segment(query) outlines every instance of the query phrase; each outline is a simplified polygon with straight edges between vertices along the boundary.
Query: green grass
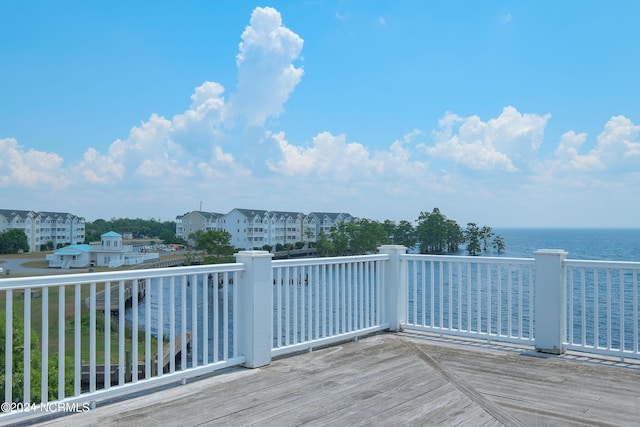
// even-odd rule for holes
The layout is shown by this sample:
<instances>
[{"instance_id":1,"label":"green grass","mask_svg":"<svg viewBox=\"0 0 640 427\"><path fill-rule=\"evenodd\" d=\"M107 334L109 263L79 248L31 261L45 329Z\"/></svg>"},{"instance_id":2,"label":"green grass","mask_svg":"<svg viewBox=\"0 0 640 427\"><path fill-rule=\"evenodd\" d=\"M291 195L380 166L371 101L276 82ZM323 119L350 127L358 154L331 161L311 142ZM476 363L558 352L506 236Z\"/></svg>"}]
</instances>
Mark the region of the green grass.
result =
<instances>
[{"instance_id":1,"label":"green grass","mask_svg":"<svg viewBox=\"0 0 640 427\"><path fill-rule=\"evenodd\" d=\"M74 358L75 331L75 321L74 317L75 305L75 286L66 286L64 299L65 307L64 338L65 344L65 355ZM51 355L58 353L58 314L59 292L58 287L49 289L48 320L48 350ZM81 359L83 364L88 364L90 356L89 324L90 320L89 309L84 306L84 299L89 296L89 286L81 286ZM105 359L105 323L103 310L96 310L96 364L103 364ZM35 332L42 343L42 312L43 294L31 298L31 330ZM108 326L110 330L110 357L111 363L117 363L119 355L119 337L117 319L111 317ZM12 308L14 315L24 318L24 299L20 292L14 290ZM138 331L138 350L139 360L144 360L145 354L145 338L144 331ZM132 351L132 333L131 328L125 327L125 351ZM0 313L4 313L6 309L6 292L0 292ZM153 357L157 348L157 338L151 337L151 352ZM103 290L103 286L96 285L97 291ZM32 292L42 290L35 288Z\"/></svg>"},{"instance_id":2,"label":"green grass","mask_svg":"<svg viewBox=\"0 0 640 427\"><path fill-rule=\"evenodd\" d=\"M30 268L43 268L41 269L49 268L48 262L45 260L35 260L31 261L28 261L21 264L23 267Z\"/></svg>"},{"instance_id":3,"label":"green grass","mask_svg":"<svg viewBox=\"0 0 640 427\"><path fill-rule=\"evenodd\" d=\"M65 356L73 358L74 354L75 333L74 322L75 298L75 285L65 286L64 303L65 320L64 324ZM48 349L50 355L56 354L58 350L58 315L59 287L49 288L48 321ZM89 286L83 284L80 297L81 311L81 358L83 364L88 364L90 355L89 328L89 309L84 306L84 301L89 295ZM30 268L48 268L45 251L36 253L1 255L0 263L4 263L6 259L20 259L24 261L21 265ZM105 347L104 314L102 310L96 310L96 364L103 364L105 359ZM37 297L31 297L31 328L42 343L42 304L43 298L42 293ZM119 337L117 319L111 318L109 326L110 330L110 357L111 363L117 363L119 356ZM24 312L24 299L19 291L13 291L13 313L23 318ZM144 331L138 331L138 354L141 361L145 359L145 336ZM125 327L125 351L132 352L132 331L130 327ZM6 292L0 290L0 313L4 313L6 309ZM128 270L129 266L123 266L118 268L96 267L94 271L109 271ZM153 357L157 349L157 338L151 337L151 352ZM96 292L104 289L104 284L97 284ZM85 273L86 269L72 270L70 272ZM9 277L20 277L12 273ZM19 275L25 278L33 275ZM31 291L42 291L40 288ZM51 269L54 274L55 269Z\"/></svg>"},{"instance_id":4,"label":"green grass","mask_svg":"<svg viewBox=\"0 0 640 427\"><path fill-rule=\"evenodd\" d=\"M97 365L104 365L106 356L112 365L117 365L119 361L120 339L118 318L109 316L106 320L102 310L96 309L95 361ZM48 330L44 332L48 339L47 345L49 358L50 390L51 398L55 398L57 385L51 375L57 373L59 327L58 322L60 288L56 286L48 289ZM67 380L72 379L72 374L74 362L75 328L75 285L64 286L64 318L63 327L65 364L67 372ZM87 284L80 286L80 342L81 364L88 365L90 361L90 321L89 308L84 305L84 300L89 296L90 288ZM39 293L30 299L30 313L32 350L36 348L42 352L43 339L42 321L43 289L32 289L32 294ZM132 328L124 326L124 343L125 363L130 363L133 346L137 346L138 361L142 363L145 359L145 334L143 330L138 331L137 344L132 341ZM11 258L20 258L22 267L48 269L48 263L45 259L46 254L41 252L36 254L1 255L0 264ZM25 301L21 291L12 291L12 311L15 317L24 320ZM6 292L0 288L0 314L6 314ZM150 358L156 354L158 343L157 338L150 337ZM40 363L32 361L32 382L40 373ZM110 332L110 353L105 353L105 326ZM94 271L103 271L126 270L130 267L125 266L115 269L96 267ZM3 274L0 278L27 277L34 275L30 274L17 275L13 273L7 276ZM0 349L0 363L4 366L5 361L4 354L5 350L4 345ZM22 353L20 348L14 348L14 362ZM88 269L73 269L68 273L84 273ZM97 283L96 292L104 290L104 284ZM50 269L51 273L45 270L44 275L57 273L56 269ZM67 387L72 387L66 393L72 393L73 384L68 382ZM21 392L14 391L14 395L21 396ZM37 380L31 384L40 384ZM22 387L14 382L17 388ZM31 396L34 398L34 389ZM2 329L0 333L6 333Z\"/></svg>"}]
</instances>

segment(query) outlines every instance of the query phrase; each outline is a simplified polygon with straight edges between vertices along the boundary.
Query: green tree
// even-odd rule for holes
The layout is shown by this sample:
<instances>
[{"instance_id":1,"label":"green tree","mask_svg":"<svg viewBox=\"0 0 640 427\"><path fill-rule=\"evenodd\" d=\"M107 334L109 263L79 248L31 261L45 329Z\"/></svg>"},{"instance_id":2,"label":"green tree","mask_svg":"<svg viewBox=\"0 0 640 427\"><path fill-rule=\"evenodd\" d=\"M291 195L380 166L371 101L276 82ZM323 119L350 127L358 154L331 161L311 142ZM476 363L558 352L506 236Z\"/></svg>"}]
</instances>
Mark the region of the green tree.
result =
<instances>
[{"instance_id":1,"label":"green tree","mask_svg":"<svg viewBox=\"0 0 640 427\"><path fill-rule=\"evenodd\" d=\"M454 220L447 219L445 222L445 245L448 253L456 253L459 249L459 245L464 242L464 234L462 229Z\"/></svg>"},{"instance_id":2,"label":"green tree","mask_svg":"<svg viewBox=\"0 0 640 427\"><path fill-rule=\"evenodd\" d=\"M14 401L23 401L24 395L24 325L20 317L14 312L12 319L12 388L11 392ZM36 332L32 330L30 339L31 343L30 354L31 361L30 372L30 402L42 402L41 388L42 381L42 356L39 338ZM58 399L58 353L50 355L47 366L48 380L48 400ZM65 362L65 396L73 395L73 361L70 357ZM5 349L6 337L4 333L6 329L6 312L0 312L0 331L4 331L0 336L0 348ZM0 384L6 384L6 374L4 360L0 365Z\"/></svg>"},{"instance_id":3,"label":"green tree","mask_svg":"<svg viewBox=\"0 0 640 427\"><path fill-rule=\"evenodd\" d=\"M419 216L417 229L421 253L443 253L446 247L445 232L445 228L446 216L440 213L439 209L436 207L430 212L421 212Z\"/></svg>"},{"instance_id":4,"label":"green tree","mask_svg":"<svg viewBox=\"0 0 640 427\"><path fill-rule=\"evenodd\" d=\"M326 234L321 229L316 242L316 255L321 257L334 256L335 254L333 244Z\"/></svg>"},{"instance_id":5,"label":"green tree","mask_svg":"<svg viewBox=\"0 0 640 427\"><path fill-rule=\"evenodd\" d=\"M493 248L497 250L498 254L504 251L506 246L504 240L501 235L496 235L493 240L492 245Z\"/></svg>"},{"instance_id":6,"label":"green tree","mask_svg":"<svg viewBox=\"0 0 640 427\"><path fill-rule=\"evenodd\" d=\"M420 253L429 253L440 254L446 252L457 252L459 244L464 240L462 236L462 231L456 222L447 218L438 208L434 208L431 212L421 212L418 219L418 224L416 228L417 241L420 246Z\"/></svg>"},{"instance_id":7,"label":"green tree","mask_svg":"<svg viewBox=\"0 0 640 427\"><path fill-rule=\"evenodd\" d=\"M307 247L310 247L311 241L314 235L314 231L309 227L306 227L304 231L304 235L305 243Z\"/></svg>"},{"instance_id":8,"label":"green tree","mask_svg":"<svg viewBox=\"0 0 640 427\"><path fill-rule=\"evenodd\" d=\"M29 247L27 237L23 229L10 229L1 233L0 234L0 253L5 254L14 254L22 252L29 252Z\"/></svg>"},{"instance_id":9,"label":"green tree","mask_svg":"<svg viewBox=\"0 0 640 427\"><path fill-rule=\"evenodd\" d=\"M382 226L385 232L386 238L387 236L386 243L391 244L398 244L395 239L396 238L396 234L397 228L395 221L394 221L387 219L382 223Z\"/></svg>"},{"instance_id":10,"label":"green tree","mask_svg":"<svg viewBox=\"0 0 640 427\"><path fill-rule=\"evenodd\" d=\"M484 226L480 228L479 233L479 237L482 243L482 247L485 252L491 245L490 241L491 239L495 234L490 226Z\"/></svg>"},{"instance_id":11,"label":"green tree","mask_svg":"<svg viewBox=\"0 0 640 427\"><path fill-rule=\"evenodd\" d=\"M353 246L352 254L356 255L376 253L379 246L384 244L389 243L389 237L383 225L377 221L364 218L356 222L355 223L355 232L352 238L357 242L351 246Z\"/></svg>"},{"instance_id":12,"label":"green tree","mask_svg":"<svg viewBox=\"0 0 640 427\"><path fill-rule=\"evenodd\" d=\"M417 239L416 235L416 231L413 225L409 221L405 220L401 220L395 228L394 235L393 243L395 244L402 245L408 248L413 248L416 244Z\"/></svg>"},{"instance_id":13,"label":"green tree","mask_svg":"<svg viewBox=\"0 0 640 427\"><path fill-rule=\"evenodd\" d=\"M52 251L54 246L53 241L47 241L46 243L41 245L40 248L41 251Z\"/></svg>"},{"instance_id":14,"label":"green tree","mask_svg":"<svg viewBox=\"0 0 640 427\"><path fill-rule=\"evenodd\" d=\"M481 236L479 227L474 223L468 223L464 234L465 236L465 240L467 244L466 249L469 255L473 256L478 255L481 251L481 247L480 240Z\"/></svg>"},{"instance_id":15,"label":"green tree","mask_svg":"<svg viewBox=\"0 0 640 427\"><path fill-rule=\"evenodd\" d=\"M173 231L164 229L160 232L159 239L163 241L164 244L170 245L174 244L181 245L187 244L185 240L181 238L178 238Z\"/></svg>"},{"instance_id":16,"label":"green tree","mask_svg":"<svg viewBox=\"0 0 640 427\"><path fill-rule=\"evenodd\" d=\"M111 220L107 221L103 219L98 219L92 222L85 223L85 242L90 242L99 241L102 234L111 231L115 231L120 233L131 232L135 238L158 238L164 230L171 231L175 236L176 228L176 223L172 221L161 222L153 218L147 219L112 218Z\"/></svg>"},{"instance_id":17,"label":"green tree","mask_svg":"<svg viewBox=\"0 0 640 427\"><path fill-rule=\"evenodd\" d=\"M330 234L327 240L325 236L319 237L316 246L318 255L325 254L331 247L331 255L337 256L356 255L375 253L379 246L388 242L388 235L384 226L380 222L368 219L362 219L356 221L339 223L330 229ZM326 240L331 243L329 246Z\"/></svg>"},{"instance_id":18,"label":"green tree","mask_svg":"<svg viewBox=\"0 0 640 427\"><path fill-rule=\"evenodd\" d=\"M332 243L333 249L333 255L338 256L345 256L349 255L349 244L350 238L349 233L352 226L347 223L341 222L336 225L331 227L329 236Z\"/></svg>"},{"instance_id":19,"label":"green tree","mask_svg":"<svg viewBox=\"0 0 640 427\"><path fill-rule=\"evenodd\" d=\"M230 244L231 236L229 232L222 230L209 230L205 232L198 230L189 235L189 238L195 242L195 249L204 251L206 254L210 254L216 257L233 255L234 249Z\"/></svg>"}]
</instances>

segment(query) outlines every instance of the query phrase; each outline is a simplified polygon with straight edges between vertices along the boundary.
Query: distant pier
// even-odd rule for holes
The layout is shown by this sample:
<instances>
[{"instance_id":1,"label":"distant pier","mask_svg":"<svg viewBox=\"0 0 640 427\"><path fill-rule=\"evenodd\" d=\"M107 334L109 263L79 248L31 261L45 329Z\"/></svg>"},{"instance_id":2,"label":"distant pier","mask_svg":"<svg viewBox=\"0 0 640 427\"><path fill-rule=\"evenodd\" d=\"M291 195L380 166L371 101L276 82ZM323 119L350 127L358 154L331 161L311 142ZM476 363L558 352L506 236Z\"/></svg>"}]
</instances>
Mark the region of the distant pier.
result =
<instances>
[{"instance_id":1,"label":"distant pier","mask_svg":"<svg viewBox=\"0 0 640 427\"><path fill-rule=\"evenodd\" d=\"M296 258L311 257L315 256L316 252L316 248L305 248L301 249L296 249L285 251L279 251L274 253L273 259L283 259Z\"/></svg>"},{"instance_id":2,"label":"distant pier","mask_svg":"<svg viewBox=\"0 0 640 427\"><path fill-rule=\"evenodd\" d=\"M119 384L119 369L118 365L114 363L110 368L110 372L105 374L105 365L95 365L95 380L96 388L100 389L105 387L105 381L109 381L111 386L115 386ZM169 373L171 365L171 344L165 343L163 347L163 359L160 365L158 359L158 353L154 354L151 360L151 376L157 376L161 365L164 373ZM182 355L182 335L177 333L174 343L174 366L176 370L187 369L181 365ZM91 366L84 364L81 370L81 386L83 391L89 391L91 376ZM140 361L137 364L137 376L138 380L146 378L146 367L144 362ZM131 370L132 362L129 360L126 367L125 378L125 382L132 382L132 374ZM186 342L187 354L191 353L191 332L186 332ZM127 349L127 359L129 359L131 354Z\"/></svg>"},{"instance_id":3,"label":"distant pier","mask_svg":"<svg viewBox=\"0 0 640 427\"><path fill-rule=\"evenodd\" d=\"M120 306L119 284L112 284L110 287L110 312L114 314L118 313ZM134 288L132 280L127 280L124 285L124 306L128 307L132 305L133 297L134 294L133 289ZM96 292L96 308L99 310L105 310L105 291L103 290ZM146 280L144 279L137 280L138 286L137 292L138 300L143 299L146 294ZM90 297L86 297L84 301L86 306L90 307Z\"/></svg>"}]
</instances>

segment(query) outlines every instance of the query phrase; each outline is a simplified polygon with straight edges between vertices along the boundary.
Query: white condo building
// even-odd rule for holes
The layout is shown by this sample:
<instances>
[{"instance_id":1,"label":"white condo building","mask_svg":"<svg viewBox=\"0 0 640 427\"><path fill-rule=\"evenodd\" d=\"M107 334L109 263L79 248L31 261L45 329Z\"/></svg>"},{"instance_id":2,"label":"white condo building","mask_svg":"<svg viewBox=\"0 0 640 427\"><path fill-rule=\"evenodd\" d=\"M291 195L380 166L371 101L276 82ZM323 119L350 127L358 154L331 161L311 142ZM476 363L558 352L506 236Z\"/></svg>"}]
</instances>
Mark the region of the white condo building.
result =
<instances>
[{"instance_id":1,"label":"white condo building","mask_svg":"<svg viewBox=\"0 0 640 427\"><path fill-rule=\"evenodd\" d=\"M0 209L0 232L4 232L12 229L18 229L23 230L27 238L29 248L29 252L37 252L42 251L49 242L53 245L53 249L68 245L83 243L85 239L85 219L69 213L19 210Z\"/></svg>"},{"instance_id":2,"label":"white condo building","mask_svg":"<svg viewBox=\"0 0 640 427\"><path fill-rule=\"evenodd\" d=\"M211 230L226 230L231 236L230 244L235 247L246 249L261 248L266 245L273 246L280 244L294 244L298 242L315 242L321 230L328 235L331 228L341 222L350 222L356 219L349 214L345 213L331 213L313 212L307 215L301 212L293 212L235 208L226 214L209 212L195 211L176 217L176 236L188 240L190 234L198 230L206 231Z\"/></svg>"}]
</instances>

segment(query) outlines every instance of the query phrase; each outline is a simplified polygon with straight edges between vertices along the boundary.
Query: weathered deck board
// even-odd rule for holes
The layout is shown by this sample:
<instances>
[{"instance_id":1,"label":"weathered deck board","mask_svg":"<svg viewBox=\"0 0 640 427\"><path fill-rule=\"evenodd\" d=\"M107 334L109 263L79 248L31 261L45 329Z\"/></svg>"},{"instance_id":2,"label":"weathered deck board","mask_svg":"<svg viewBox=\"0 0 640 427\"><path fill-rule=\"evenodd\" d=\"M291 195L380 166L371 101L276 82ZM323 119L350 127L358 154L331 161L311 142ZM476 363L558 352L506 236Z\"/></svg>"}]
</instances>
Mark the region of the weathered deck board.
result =
<instances>
[{"instance_id":1,"label":"weathered deck board","mask_svg":"<svg viewBox=\"0 0 640 427\"><path fill-rule=\"evenodd\" d=\"M640 366L620 366L572 360L568 356L531 357L526 350L495 346L476 346L437 340L418 334L380 334L356 341L275 360L267 367L252 370L236 368L200 381L107 405L100 405L88 413L68 416L43 422L50 426L155 424L162 425L278 425L439 425L483 426L514 425L637 425L640 403Z\"/></svg>"}]
</instances>

